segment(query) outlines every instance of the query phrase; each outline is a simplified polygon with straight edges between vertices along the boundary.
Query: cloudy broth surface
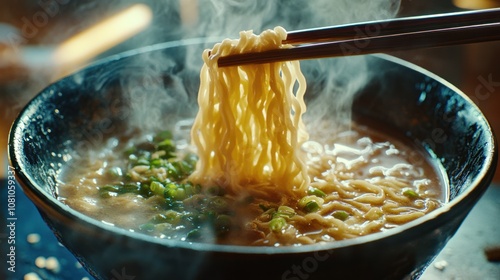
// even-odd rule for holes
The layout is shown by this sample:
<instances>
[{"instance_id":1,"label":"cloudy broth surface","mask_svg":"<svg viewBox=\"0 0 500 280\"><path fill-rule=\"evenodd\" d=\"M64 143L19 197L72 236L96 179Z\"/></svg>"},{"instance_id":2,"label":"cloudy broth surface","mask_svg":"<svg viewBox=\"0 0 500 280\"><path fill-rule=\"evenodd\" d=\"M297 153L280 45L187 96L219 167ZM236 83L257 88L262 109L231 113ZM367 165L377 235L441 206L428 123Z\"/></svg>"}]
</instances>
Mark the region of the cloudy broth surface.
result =
<instances>
[{"instance_id":1,"label":"cloudy broth surface","mask_svg":"<svg viewBox=\"0 0 500 280\"><path fill-rule=\"evenodd\" d=\"M58 188L59 199L72 208L99 221L129 230L139 232L159 238L225 244L274 246L300 245L321 242L332 242L387 230L418 218L440 207L447 200L446 181L439 167L426 152L407 139L386 132L372 125L354 124L348 129L339 133L311 132L310 139L301 146L306 158L311 183L307 194L299 199L278 193L270 195L260 195L254 192L242 193L229 193L220 185L193 185L186 179L196 164L196 153L192 151L185 131L175 131L171 134L124 137L109 139L102 149L94 152L84 159L75 161L61 176Z\"/></svg>"}]
</instances>

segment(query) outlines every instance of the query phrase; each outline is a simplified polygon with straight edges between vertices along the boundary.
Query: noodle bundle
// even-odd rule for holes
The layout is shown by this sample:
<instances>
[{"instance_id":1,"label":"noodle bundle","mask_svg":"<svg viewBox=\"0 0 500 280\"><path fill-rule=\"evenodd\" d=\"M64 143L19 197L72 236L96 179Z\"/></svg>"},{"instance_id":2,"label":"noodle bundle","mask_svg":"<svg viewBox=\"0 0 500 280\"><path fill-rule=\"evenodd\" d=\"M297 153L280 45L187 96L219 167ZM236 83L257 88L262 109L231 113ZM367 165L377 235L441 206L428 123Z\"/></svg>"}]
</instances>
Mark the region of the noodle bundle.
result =
<instances>
[{"instance_id":1,"label":"noodle bundle","mask_svg":"<svg viewBox=\"0 0 500 280\"><path fill-rule=\"evenodd\" d=\"M239 40L226 40L203 53L204 64L200 74L201 84L198 98L199 110L192 128L192 140L196 148L199 159L195 172L190 176L190 180L206 184L220 184L234 193L246 191L261 192L278 191L285 194L299 193L303 194L309 182L306 165L300 151L300 146L308 137L301 118L305 110L304 96L306 83L298 61L281 62L266 64L218 68L217 63L218 57L237 53L256 52L283 47L281 41L286 38L286 32L281 26L271 30L267 30L258 36L249 31L241 32Z\"/></svg>"}]
</instances>

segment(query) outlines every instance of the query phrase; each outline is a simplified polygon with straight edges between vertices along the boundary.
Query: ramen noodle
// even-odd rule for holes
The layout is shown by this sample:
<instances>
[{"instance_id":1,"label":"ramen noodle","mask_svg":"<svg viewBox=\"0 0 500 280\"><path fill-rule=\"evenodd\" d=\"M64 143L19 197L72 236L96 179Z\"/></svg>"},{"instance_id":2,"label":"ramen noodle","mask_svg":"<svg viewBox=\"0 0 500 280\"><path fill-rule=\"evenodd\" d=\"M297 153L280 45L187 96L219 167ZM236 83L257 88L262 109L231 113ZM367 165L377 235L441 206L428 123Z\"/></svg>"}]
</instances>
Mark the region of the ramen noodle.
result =
<instances>
[{"instance_id":1,"label":"ramen noodle","mask_svg":"<svg viewBox=\"0 0 500 280\"><path fill-rule=\"evenodd\" d=\"M304 193L309 183L306 166L300 152L301 143L308 137L302 122L302 115L305 111L305 104L303 98L305 91L305 79L301 72L298 61L222 68L217 67L218 57L233 54L262 51L281 47L281 41L286 38L286 32L282 27L274 30L268 30L257 36L250 31L242 32L240 40L227 40L204 52L203 57L205 63L201 71L201 83L198 98L199 110L192 129L192 138L199 157L198 166L189 180L202 183L217 183L234 193L266 190L289 195L293 192Z\"/></svg>"},{"instance_id":2,"label":"ramen noodle","mask_svg":"<svg viewBox=\"0 0 500 280\"><path fill-rule=\"evenodd\" d=\"M219 68L216 60L224 55L289 47L280 43L286 36L285 29L278 27L258 35L243 31L239 40L226 40L203 53L204 64L200 76L201 83L198 97L199 111L192 124L190 140L192 144L186 147L176 143L178 131L170 131L130 138L126 141L111 138L109 145L99 152L99 159L81 163L66 173L59 188L60 199L73 208L97 219L127 229L166 239L229 244L271 246L299 245L347 239L387 230L414 220L439 207L446 196L439 170L432 165L424 152L393 137L356 123L346 130L317 133L313 130L307 132L301 116L306 112L304 97L306 84L297 61Z\"/></svg>"}]
</instances>

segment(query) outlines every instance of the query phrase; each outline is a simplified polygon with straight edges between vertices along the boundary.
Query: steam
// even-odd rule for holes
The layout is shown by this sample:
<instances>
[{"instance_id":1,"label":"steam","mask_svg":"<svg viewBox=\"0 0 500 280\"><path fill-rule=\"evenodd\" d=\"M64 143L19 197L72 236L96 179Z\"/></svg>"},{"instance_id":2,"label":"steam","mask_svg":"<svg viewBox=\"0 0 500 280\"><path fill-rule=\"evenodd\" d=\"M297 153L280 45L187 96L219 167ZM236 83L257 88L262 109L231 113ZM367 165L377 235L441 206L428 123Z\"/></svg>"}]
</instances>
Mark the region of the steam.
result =
<instances>
[{"instance_id":1,"label":"steam","mask_svg":"<svg viewBox=\"0 0 500 280\"><path fill-rule=\"evenodd\" d=\"M259 33L265 29L271 29L278 25L282 26L288 30L293 30L356 22L390 18L394 17L399 8L399 0L367 0L361 1L339 0L315 0L309 1L301 0L255 1L233 0L199 0L199 19L196 30L197 36L237 36L240 30L254 30L255 33Z\"/></svg>"},{"instance_id":2,"label":"steam","mask_svg":"<svg viewBox=\"0 0 500 280\"><path fill-rule=\"evenodd\" d=\"M155 33L162 29L165 34L175 36L181 34L183 39L196 37L217 38L217 42L225 38L238 38L241 30L253 30L256 34L279 25L290 31L332 25L392 18L398 13L400 0L366 0L362 1L340 0L281 0L277 1L213 0L179 0L176 5L171 1L164 2L163 9L158 7L161 16L168 17L171 24L178 22L179 28L167 26L154 26ZM153 54L140 57L146 69L137 75L142 78L127 79L122 86L129 95L133 106L134 115L132 119L132 126L150 129L171 128L165 121L165 111L174 114L184 113L184 117L194 116L196 112L196 101L198 74L201 67L201 53L204 48L211 48L214 42L201 45L188 46L183 54L175 53L164 55ZM304 116L310 127L330 126L326 130L334 130L339 121L330 120L349 120L353 96L366 82L370 75L364 57L350 57L341 59L325 59L300 62L306 76L309 89L306 98L308 102L308 111ZM169 81L165 83L165 73ZM146 38L145 42L154 41ZM186 58L179 60L180 55Z\"/></svg>"},{"instance_id":3,"label":"steam","mask_svg":"<svg viewBox=\"0 0 500 280\"><path fill-rule=\"evenodd\" d=\"M210 38L237 38L241 30L253 30L256 34L279 25L288 30L294 30L372 20L392 18L397 14L401 0L277 0L273 1L261 0L250 1L246 0L159 0L146 2L155 13L155 20L150 29L127 43L133 47L150 45L165 41L199 37ZM153 124L161 125L164 111L180 112L191 111L195 109L190 104L197 91L197 85L188 79L197 80L197 73L201 66L201 53L203 49L213 47L213 41L202 46L199 45L187 48L186 53L180 54L141 56L142 62L136 62L146 66L144 71L133 75L132 79L124 78L123 86L137 115L132 118L132 125L142 127ZM39 6L37 11L26 17L30 22L30 28L22 27L31 33L23 35L40 34L39 43L48 44L63 40L100 19L104 16L132 4L133 0L121 1L112 0L106 2L90 1L86 3L74 3L67 1L51 1ZM355 58L340 62L316 61L303 63L305 71L313 74L308 76L308 84L316 91L325 92L323 102L319 100L314 103L326 103L331 105L308 111L323 112L345 107L349 100L350 92L354 92L358 84L363 84L365 78L363 60ZM49 31L45 25L61 20L63 15L68 15L79 24L54 24ZM42 22L36 21L35 15L44 13L46 20ZM338 82L341 76L347 78L352 83ZM336 92L342 92L342 96L327 97ZM358 69L349 77L345 77L353 69ZM185 60L179 61L179 55L185 56ZM316 95L315 91L307 95ZM121 46L114 51L120 51ZM165 78L165 71L169 77ZM314 86L320 84L324 87Z\"/></svg>"}]
</instances>

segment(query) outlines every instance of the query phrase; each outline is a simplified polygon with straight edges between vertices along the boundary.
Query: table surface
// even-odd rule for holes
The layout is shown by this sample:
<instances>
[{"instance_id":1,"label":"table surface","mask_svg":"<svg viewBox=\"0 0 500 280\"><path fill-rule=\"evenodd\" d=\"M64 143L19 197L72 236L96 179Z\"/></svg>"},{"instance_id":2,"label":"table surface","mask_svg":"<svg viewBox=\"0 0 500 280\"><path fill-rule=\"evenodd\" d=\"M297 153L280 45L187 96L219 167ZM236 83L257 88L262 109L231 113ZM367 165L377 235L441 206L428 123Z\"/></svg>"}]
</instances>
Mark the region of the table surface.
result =
<instances>
[{"instance_id":1,"label":"table surface","mask_svg":"<svg viewBox=\"0 0 500 280\"><path fill-rule=\"evenodd\" d=\"M500 246L500 225L498 217L500 213L500 183L491 185L470 213L455 235L427 269L421 278L423 280L479 279L484 280L500 280L500 262L489 262L486 258L484 250L491 246ZM12 280L22 279L28 274L32 275L36 274L42 279L50 280L55 279L68 279L75 280L92 278L81 266L68 250L60 244L40 216L37 210L17 185L15 197L16 210L15 217L16 263L15 272L8 271L3 264L0 273L0 279ZM3 179L0 186L1 224L0 238L1 254L0 259L5 265L7 254L8 237L10 232L7 226L10 221L7 209L7 190L8 182ZM49 269L48 260L53 261L55 257L59 266L59 270ZM39 237L39 242L28 242L29 238Z\"/></svg>"}]
</instances>

